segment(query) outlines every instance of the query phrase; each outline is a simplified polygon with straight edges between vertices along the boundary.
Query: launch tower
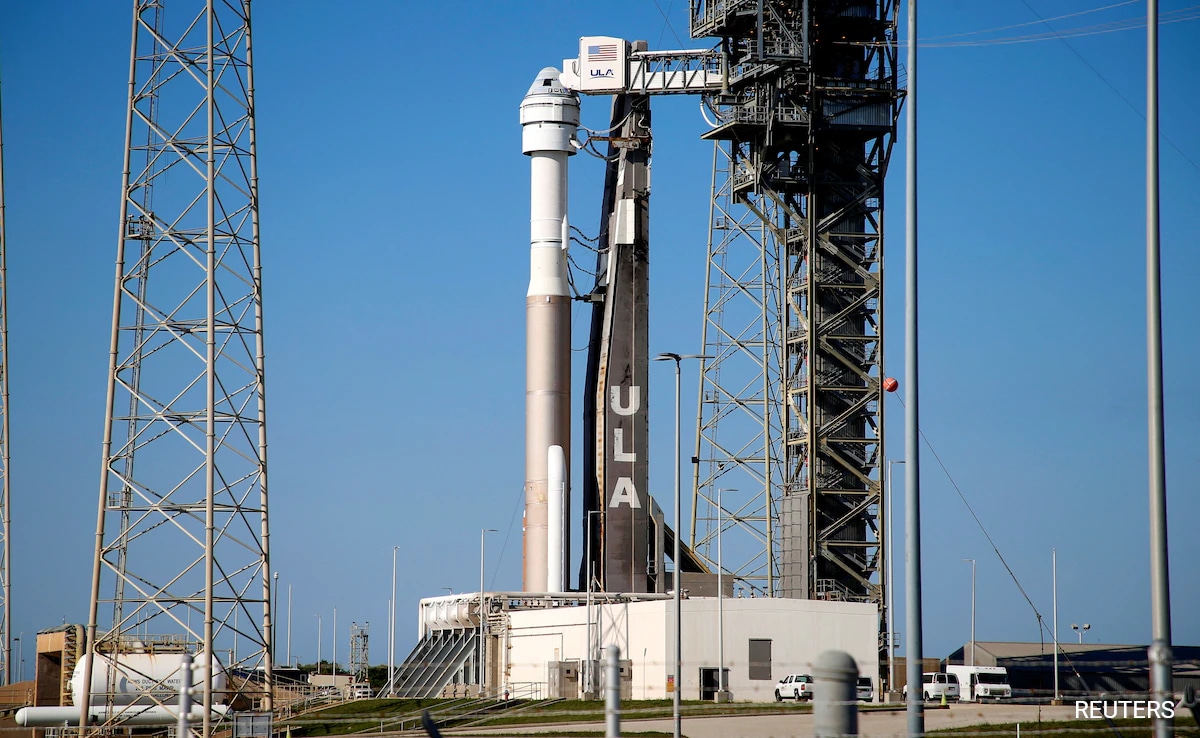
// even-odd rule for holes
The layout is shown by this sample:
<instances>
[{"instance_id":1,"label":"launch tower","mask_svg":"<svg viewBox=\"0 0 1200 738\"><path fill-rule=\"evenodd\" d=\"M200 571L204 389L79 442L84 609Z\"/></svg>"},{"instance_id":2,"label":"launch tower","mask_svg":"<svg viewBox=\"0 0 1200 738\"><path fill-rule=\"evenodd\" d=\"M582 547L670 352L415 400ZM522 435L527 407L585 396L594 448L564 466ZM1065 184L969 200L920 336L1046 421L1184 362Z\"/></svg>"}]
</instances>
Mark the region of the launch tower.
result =
<instances>
[{"instance_id":1,"label":"launch tower","mask_svg":"<svg viewBox=\"0 0 1200 738\"><path fill-rule=\"evenodd\" d=\"M896 6L892 0L697 0L690 5L692 37L720 37L729 61L729 90L706 98L715 125L706 135L715 145L702 353L715 357L703 365L696 443L692 539L699 555L713 567L719 523L724 527L725 564L750 594L873 602L884 608L881 472L883 461L882 412L883 184L900 103L896 56ZM725 511L717 510L721 488Z\"/></svg>"}]
</instances>

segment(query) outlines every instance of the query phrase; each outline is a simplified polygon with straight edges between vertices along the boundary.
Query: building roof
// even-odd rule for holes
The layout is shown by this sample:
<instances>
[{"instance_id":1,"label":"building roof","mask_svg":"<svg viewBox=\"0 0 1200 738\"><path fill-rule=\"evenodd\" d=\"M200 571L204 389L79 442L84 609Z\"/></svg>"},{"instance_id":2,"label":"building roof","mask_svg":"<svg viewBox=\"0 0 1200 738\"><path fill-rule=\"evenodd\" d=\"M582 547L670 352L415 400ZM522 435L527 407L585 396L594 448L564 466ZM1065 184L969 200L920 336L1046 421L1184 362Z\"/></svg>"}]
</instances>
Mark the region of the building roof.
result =
<instances>
[{"instance_id":1,"label":"building roof","mask_svg":"<svg viewBox=\"0 0 1200 738\"><path fill-rule=\"evenodd\" d=\"M1148 645L1075 643L1059 641L1060 657L1081 665L1098 666L1102 664L1106 666L1122 665L1126 668L1145 669L1148 659ZM975 645L975 663L983 665L1005 665L1014 666L1021 664L1035 667L1051 661L1054 657L1054 642L989 642L977 641ZM1200 646L1172 646L1172 654L1175 671L1200 671ZM972 645L969 642L946 657L945 663L964 663Z\"/></svg>"}]
</instances>

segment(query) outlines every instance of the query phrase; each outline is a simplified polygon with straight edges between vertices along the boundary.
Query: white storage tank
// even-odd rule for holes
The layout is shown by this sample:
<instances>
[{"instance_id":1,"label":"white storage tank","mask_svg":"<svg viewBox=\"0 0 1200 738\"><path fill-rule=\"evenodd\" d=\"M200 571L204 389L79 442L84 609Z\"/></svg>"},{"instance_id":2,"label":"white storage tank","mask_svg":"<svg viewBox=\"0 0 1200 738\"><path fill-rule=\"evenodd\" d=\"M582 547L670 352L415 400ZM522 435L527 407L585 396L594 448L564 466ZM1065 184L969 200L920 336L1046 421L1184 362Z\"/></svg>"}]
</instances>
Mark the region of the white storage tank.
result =
<instances>
[{"instance_id":1,"label":"white storage tank","mask_svg":"<svg viewBox=\"0 0 1200 738\"><path fill-rule=\"evenodd\" d=\"M157 702L177 703L182 677L181 667L184 653L123 653L118 655L99 654L91 676L90 705L105 705L110 698L113 705L151 705ZM72 704L79 705L82 697L85 669L90 656L86 656L77 663L71 681ZM223 700L227 682L226 671L218 662L213 671L212 684L215 703ZM206 656L202 653L193 655L193 687L201 688L205 670Z\"/></svg>"}]
</instances>

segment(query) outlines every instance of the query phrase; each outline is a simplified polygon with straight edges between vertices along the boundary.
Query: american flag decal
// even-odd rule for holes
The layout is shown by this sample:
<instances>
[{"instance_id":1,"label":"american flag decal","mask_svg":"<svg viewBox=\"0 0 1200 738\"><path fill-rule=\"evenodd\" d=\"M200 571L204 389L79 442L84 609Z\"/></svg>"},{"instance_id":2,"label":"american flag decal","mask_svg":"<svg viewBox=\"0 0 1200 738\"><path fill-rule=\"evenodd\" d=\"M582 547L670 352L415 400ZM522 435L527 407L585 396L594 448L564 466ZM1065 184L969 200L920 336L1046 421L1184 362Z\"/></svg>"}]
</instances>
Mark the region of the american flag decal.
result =
<instances>
[{"instance_id":1,"label":"american flag decal","mask_svg":"<svg viewBox=\"0 0 1200 738\"><path fill-rule=\"evenodd\" d=\"M587 60L589 63L594 62L601 62L616 61L618 48L617 44L602 44L598 45L589 45L587 48Z\"/></svg>"}]
</instances>

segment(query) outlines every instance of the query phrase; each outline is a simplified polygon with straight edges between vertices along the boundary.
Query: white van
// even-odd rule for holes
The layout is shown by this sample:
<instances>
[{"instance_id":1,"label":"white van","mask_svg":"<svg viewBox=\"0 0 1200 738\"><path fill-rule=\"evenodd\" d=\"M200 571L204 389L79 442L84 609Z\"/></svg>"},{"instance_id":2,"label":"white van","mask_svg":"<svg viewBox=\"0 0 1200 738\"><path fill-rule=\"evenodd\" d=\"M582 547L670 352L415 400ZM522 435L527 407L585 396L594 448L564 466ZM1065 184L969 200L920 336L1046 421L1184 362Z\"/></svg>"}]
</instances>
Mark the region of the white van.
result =
<instances>
[{"instance_id":1,"label":"white van","mask_svg":"<svg viewBox=\"0 0 1200 738\"><path fill-rule=\"evenodd\" d=\"M949 701L958 701L960 697L960 692L958 680L956 674L939 672L927 673L922 674L922 687L923 699L927 701L939 701L944 697ZM903 692L906 699L909 687L906 683Z\"/></svg>"},{"instance_id":2,"label":"white van","mask_svg":"<svg viewBox=\"0 0 1200 738\"><path fill-rule=\"evenodd\" d=\"M1006 667L957 665L946 665L947 672L955 674L959 680L962 700L979 702L985 699L1001 700L1011 698L1011 687L1008 681L1008 676Z\"/></svg>"}]
</instances>

